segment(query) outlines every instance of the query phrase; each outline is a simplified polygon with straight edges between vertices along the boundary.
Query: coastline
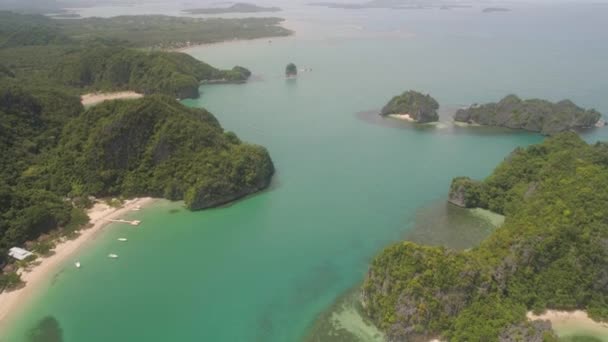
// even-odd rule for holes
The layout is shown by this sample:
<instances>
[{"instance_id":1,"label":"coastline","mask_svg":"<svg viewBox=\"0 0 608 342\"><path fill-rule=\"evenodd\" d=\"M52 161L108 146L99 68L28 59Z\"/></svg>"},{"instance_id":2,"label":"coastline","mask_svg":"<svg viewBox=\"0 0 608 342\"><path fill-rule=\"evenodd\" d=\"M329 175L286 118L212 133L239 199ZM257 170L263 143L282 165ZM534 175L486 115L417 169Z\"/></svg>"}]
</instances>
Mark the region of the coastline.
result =
<instances>
[{"instance_id":1,"label":"coastline","mask_svg":"<svg viewBox=\"0 0 608 342\"><path fill-rule=\"evenodd\" d=\"M231 44L238 43L264 41L268 41L272 42L276 40L293 38L296 32L292 31L292 33L288 35L282 36L275 36L265 37L246 39L233 39L214 42L202 43L193 43L186 46L166 49L166 51L173 52L179 52L189 54L188 51L194 49L198 48L211 46Z\"/></svg>"},{"instance_id":2,"label":"coastline","mask_svg":"<svg viewBox=\"0 0 608 342\"><path fill-rule=\"evenodd\" d=\"M37 290L42 285L56 273L61 265L101 232L105 226L109 224L111 219L117 219L121 216L126 214L139 208L153 203L155 199L147 197L145 198L137 198L126 201L120 208L114 208L104 203L96 203L92 208L87 211L90 219L90 227L79 231L80 235L76 238L72 240L62 239L53 250L53 254L47 257L39 259L41 263L31 266L30 270L23 270L20 275L25 284L23 287L12 291L0 293L0 328L3 329L5 324L12 316Z\"/></svg>"},{"instance_id":3,"label":"coastline","mask_svg":"<svg viewBox=\"0 0 608 342\"><path fill-rule=\"evenodd\" d=\"M120 92L111 92L107 93L101 92L91 93L85 94L81 96L81 102L83 106L90 106L98 104L108 100L127 99L137 99L142 97L145 95L132 91L122 91Z\"/></svg>"},{"instance_id":4,"label":"coastline","mask_svg":"<svg viewBox=\"0 0 608 342\"><path fill-rule=\"evenodd\" d=\"M536 315L532 312L528 312L526 316L530 321L535 320L547 320L551 322L553 329L561 338L573 333L590 334L596 334L599 336L608 336L608 323L604 322L598 322L591 319L586 312L581 310L569 311L548 310L540 315Z\"/></svg>"}]
</instances>

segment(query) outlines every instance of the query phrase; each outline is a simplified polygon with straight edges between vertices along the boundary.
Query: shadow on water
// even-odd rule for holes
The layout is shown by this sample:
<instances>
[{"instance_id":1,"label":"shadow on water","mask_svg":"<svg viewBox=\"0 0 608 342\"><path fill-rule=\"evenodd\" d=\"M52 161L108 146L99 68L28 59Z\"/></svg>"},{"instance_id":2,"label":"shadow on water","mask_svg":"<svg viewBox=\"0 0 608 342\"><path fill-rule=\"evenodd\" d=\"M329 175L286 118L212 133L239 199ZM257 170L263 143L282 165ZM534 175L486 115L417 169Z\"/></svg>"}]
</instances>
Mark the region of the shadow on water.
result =
<instances>
[{"instance_id":1,"label":"shadow on water","mask_svg":"<svg viewBox=\"0 0 608 342\"><path fill-rule=\"evenodd\" d=\"M42 319L28 332L26 342L63 342L63 332L57 319L51 316L47 316Z\"/></svg>"}]
</instances>

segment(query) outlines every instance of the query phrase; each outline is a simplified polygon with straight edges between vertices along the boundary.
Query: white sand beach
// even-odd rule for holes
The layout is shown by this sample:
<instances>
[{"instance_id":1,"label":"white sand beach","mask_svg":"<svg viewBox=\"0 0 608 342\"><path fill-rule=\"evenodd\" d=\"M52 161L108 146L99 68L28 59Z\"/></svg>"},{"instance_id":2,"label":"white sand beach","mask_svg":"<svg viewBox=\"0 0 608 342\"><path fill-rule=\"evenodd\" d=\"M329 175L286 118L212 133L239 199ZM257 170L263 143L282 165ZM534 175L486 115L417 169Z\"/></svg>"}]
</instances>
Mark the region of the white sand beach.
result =
<instances>
[{"instance_id":1,"label":"white sand beach","mask_svg":"<svg viewBox=\"0 0 608 342\"><path fill-rule=\"evenodd\" d=\"M574 311L565 311L549 310L539 316L528 311L527 316L529 320L549 320L557 334L561 336L576 332L580 333L583 332L587 334L601 336L608 336L608 323L602 322L597 322L591 319L585 311L578 310Z\"/></svg>"},{"instance_id":2,"label":"white sand beach","mask_svg":"<svg viewBox=\"0 0 608 342\"><path fill-rule=\"evenodd\" d=\"M124 202L123 207L117 208L111 207L104 203L97 203L88 211L91 227L80 231L80 235L76 239L60 241L54 249L54 254L48 257L40 259L41 263L28 270L22 270L21 277L25 283L25 287L9 292L4 292L0 294L0 329L10 315L10 314L19 309L36 290L40 285L45 283L54 273L58 271L58 267L89 241L93 239L111 219L116 219L136 209L153 202L153 198L138 198Z\"/></svg>"},{"instance_id":3,"label":"white sand beach","mask_svg":"<svg viewBox=\"0 0 608 342\"><path fill-rule=\"evenodd\" d=\"M85 106L89 106L93 105L98 104L107 100L128 99L137 99L142 97L145 95L131 91L122 91L124 92L102 93L92 93L86 94L81 96L81 103Z\"/></svg>"},{"instance_id":4,"label":"white sand beach","mask_svg":"<svg viewBox=\"0 0 608 342\"><path fill-rule=\"evenodd\" d=\"M415 121L411 116L410 114L405 113L403 114L390 114L387 116L394 118L407 121L411 121L411 122Z\"/></svg>"}]
</instances>

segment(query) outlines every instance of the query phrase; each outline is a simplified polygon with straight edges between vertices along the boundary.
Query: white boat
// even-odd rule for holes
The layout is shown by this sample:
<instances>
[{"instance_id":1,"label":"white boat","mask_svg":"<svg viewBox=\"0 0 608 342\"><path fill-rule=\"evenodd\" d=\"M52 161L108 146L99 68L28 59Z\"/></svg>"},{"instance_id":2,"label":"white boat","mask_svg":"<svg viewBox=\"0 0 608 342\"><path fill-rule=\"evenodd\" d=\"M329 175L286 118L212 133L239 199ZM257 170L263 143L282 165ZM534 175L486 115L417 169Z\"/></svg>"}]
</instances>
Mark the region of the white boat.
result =
<instances>
[{"instance_id":1,"label":"white boat","mask_svg":"<svg viewBox=\"0 0 608 342\"><path fill-rule=\"evenodd\" d=\"M75 262L75 266L78 268L82 267L81 266L80 262L76 261L78 262Z\"/></svg>"},{"instance_id":2,"label":"white boat","mask_svg":"<svg viewBox=\"0 0 608 342\"><path fill-rule=\"evenodd\" d=\"M124 242L127 241L127 238L118 238L118 241Z\"/></svg>"},{"instance_id":3,"label":"white boat","mask_svg":"<svg viewBox=\"0 0 608 342\"><path fill-rule=\"evenodd\" d=\"M111 258L118 258L118 255L116 254L109 254L108 257Z\"/></svg>"}]
</instances>

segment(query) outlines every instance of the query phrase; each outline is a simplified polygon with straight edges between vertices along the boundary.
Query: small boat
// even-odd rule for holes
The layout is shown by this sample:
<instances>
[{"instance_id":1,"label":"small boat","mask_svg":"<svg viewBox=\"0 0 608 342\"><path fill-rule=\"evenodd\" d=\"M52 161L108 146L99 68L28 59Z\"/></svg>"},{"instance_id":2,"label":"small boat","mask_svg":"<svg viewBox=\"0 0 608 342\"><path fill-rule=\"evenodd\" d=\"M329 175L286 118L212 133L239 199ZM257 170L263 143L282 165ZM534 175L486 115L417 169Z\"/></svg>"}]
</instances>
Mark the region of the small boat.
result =
<instances>
[{"instance_id":1,"label":"small boat","mask_svg":"<svg viewBox=\"0 0 608 342\"><path fill-rule=\"evenodd\" d=\"M118 255L116 254L109 254L108 257L111 258L118 258Z\"/></svg>"},{"instance_id":2,"label":"small boat","mask_svg":"<svg viewBox=\"0 0 608 342\"><path fill-rule=\"evenodd\" d=\"M79 261L75 262L75 264L76 268L80 268L81 266L80 262Z\"/></svg>"},{"instance_id":3,"label":"small boat","mask_svg":"<svg viewBox=\"0 0 608 342\"><path fill-rule=\"evenodd\" d=\"M118 241L124 242L127 241L127 238L118 238Z\"/></svg>"}]
</instances>

